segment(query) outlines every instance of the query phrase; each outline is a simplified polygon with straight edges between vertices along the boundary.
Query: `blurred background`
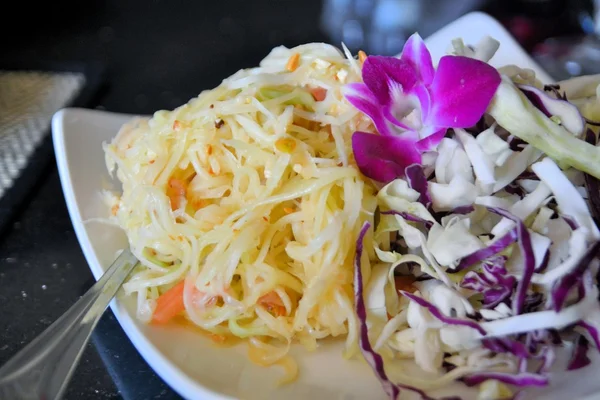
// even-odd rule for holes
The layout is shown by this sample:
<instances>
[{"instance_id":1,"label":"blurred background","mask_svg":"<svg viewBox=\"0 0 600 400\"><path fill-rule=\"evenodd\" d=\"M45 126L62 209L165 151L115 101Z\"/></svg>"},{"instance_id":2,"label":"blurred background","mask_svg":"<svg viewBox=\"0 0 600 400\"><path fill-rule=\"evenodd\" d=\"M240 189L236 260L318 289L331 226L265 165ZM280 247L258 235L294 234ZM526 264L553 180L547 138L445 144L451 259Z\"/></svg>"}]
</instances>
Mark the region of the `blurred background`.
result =
<instances>
[{"instance_id":1,"label":"blurred background","mask_svg":"<svg viewBox=\"0 0 600 400\"><path fill-rule=\"evenodd\" d=\"M567 39L569 45L585 38L595 38L594 0L302 0L205 1L165 0L87 0L56 0L52 2L14 2L15 9L9 14L22 23L0 25L1 59L4 66L67 62L95 63L106 69L105 89L96 106L122 112L149 112L158 108L172 108L196 95L201 89L218 85L223 78L241 68L255 65L275 45L291 46L310 41L325 41L338 45L343 41L352 50L363 49L369 53L396 54L401 50L405 38L417 30L424 37L469 11L483 10L500 19L529 51L549 53L558 58L565 52L553 38ZM582 65L581 70L594 67Z\"/></svg>"},{"instance_id":2,"label":"blurred background","mask_svg":"<svg viewBox=\"0 0 600 400\"><path fill-rule=\"evenodd\" d=\"M583 74L600 73L598 0L300 0L207 1L161 0L57 0L9 3L12 8L4 7L0 35L0 300L0 365L65 311L93 282L68 217L54 162L48 124L54 111L69 105L136 114L148 114L158 109L177 107L239 69L256 65L275 45L290 46L321 40L337 45L343 41L351 50L390 55L399 53L406 38L417 30L424 38L469 11L482 10L498 18L556 80ZM145 365L108 310L99 325L68 390L67 399L123 398L128 399L169 399L178 397Z\"/></svg>"}]
</instances>

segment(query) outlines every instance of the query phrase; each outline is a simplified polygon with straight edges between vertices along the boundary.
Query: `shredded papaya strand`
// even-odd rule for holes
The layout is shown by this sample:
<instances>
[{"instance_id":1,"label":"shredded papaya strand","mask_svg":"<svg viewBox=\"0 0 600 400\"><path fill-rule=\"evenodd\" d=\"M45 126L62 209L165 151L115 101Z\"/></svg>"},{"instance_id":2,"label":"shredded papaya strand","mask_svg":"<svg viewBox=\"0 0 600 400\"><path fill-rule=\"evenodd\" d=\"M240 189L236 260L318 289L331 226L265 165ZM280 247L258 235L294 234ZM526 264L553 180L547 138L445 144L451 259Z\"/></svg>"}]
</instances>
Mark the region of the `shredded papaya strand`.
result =
<instances>
[{"instance_id":1,"label":"shredded papaya strand","mask_svg":"<svg viewBox=\"0 0 600 400\"><path fill-rule=\"evenodd\" d=\"M290 356L286 356L274 363L284 369L284 376L278 380L278 385L284 385L292 382L297 378L298 374L298 365L294 359Z\"/></svg>"},{"instance_id":2,"label":"shredded papaya strand","mask_svg":"<svg viewBox=\"0 0 600 400\"><path fill-rule=\"evenodd\" d=\"M228 333L218 332L213 332L202 328L192 322L188 319L182 316L175 316L171 321L171 322L190 330L198 333L208 339L217 347L222 348L226 348L231 347L238 344L243 340Z\"/></svg>"},{"instance_id":3,"label":"shredded papaya strand","mask_svg":"<svg viewBox=\"0 0 600 400\"><path fill-rule=\"evenodd\" d=\"M195 212L196 211L206 206L208 203L200 197L195 195L192 193L188 192L186 197L188 201L188 203L192 208Z\"/></svg>"}]
</instances>

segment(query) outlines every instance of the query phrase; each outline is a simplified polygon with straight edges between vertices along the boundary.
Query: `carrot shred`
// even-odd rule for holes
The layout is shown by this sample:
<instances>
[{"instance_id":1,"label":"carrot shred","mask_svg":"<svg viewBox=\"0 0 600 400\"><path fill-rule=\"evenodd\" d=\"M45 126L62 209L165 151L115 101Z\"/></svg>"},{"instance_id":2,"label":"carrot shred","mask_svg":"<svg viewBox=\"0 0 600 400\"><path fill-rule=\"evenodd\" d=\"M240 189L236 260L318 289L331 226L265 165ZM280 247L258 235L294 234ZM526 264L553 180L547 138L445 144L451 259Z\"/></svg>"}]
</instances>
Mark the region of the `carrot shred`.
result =
<instances>
[{"instance_id":1,"label":"carrot shred","mask_svg":"<svg viewBox=\"0 0 600 400\"><path fill-rule=\"evenodd\" d=\"M268 312L272 313L275 316L284 316L286 313L286 309L284 304L279 295L274 291L272 291L262 296L258 299L258 303L266 308Z\"/></svg>"},{"instance_id":2,"label":"carrot shred","mask_svg":"<svg viewBox=\"0 0 600 400\"><path fill-rule=\"evenodd\" d=\"M193 195L188 195L187 199L192 208L197 211L198 210L206 206L206 205L205 201L201 198Z\"/></svg>"},{"instance_id":3,"label":"carrot shred","mask_svg":"<svg viewBox=\"0 0 600 400\"><path fill-rule=\"evenodd\" d=\"M317 102L322 101L326 98L327 93L327 89L321 87L318 87L310 89L310 92L313 97Z\"/></svg>"},{"instance_id":4,"label":"carrot shred","mask_svg":"<svg viewBox=\"0 0 600 400\"><path fill-rule=\"evenodd\" d=\"M111 210L111 214L114 216L116 216L119 209L120 208L118 204L116 204L112 206Z\"/></svg>"},{"instance_id":5,"label":"carrot shred","mask_svg":"<svg viewBox=\"0 0 600 400\"><path fill-rule=\"evenodd\" d=\"M175 210L179 208L181 199L186 196L187 188L187 183L180 179L175 178L171 178L168 182L166 193L170 200L172 210Z\"/></svg>"},{"instance_id":6,"label":"carrot shred","mask_svg":"<svg viewBox=\"0 0 600 400\"><path fill-rule=\"evenodd\" d=\"M300 59L300 54L298 53L294 53L288 60L287 64L286 65L286 69L291 72L295 71L298 68Z\"/></svg>"},{"instance_id":7,"label":"carrot shred","mask_svg":"<svg viewBox=\"0 0 600 400\"><path fill-rule=\"evenodd\" d=\"M275 148L279 151L289 154L293 152L296 147L296 143L294 139L290 138L279 138L275 143Z\"/></svg>"},{"instance_id":8,"label":"carrot shred","mask_svg":"<svg viewBox=\"0 0 600 400\"><path fill-rule=\"evenodd\" d=\"M185 309L184 300L183 302L184 281L182 281L164 293L157 299L156 306L152 319L152 322L160 324L166 323Z\"/></svg>"},{"instance_id":9,"label":"carrot shred","mask_svg":"<svg viewBox=\"0 0 600 400\"><path fill-rule=\"evenodd\" d=\"M361 64L361 65L364 64L365 61L367 57L366 53L362 50L361 49L358 53L358 57Z\"/></svg>"},{"instance_id":10,"label":"carrot shred","mask_svg":"<svg viewBox=\"0 0 600 400\"><path fill-rule=\"evenodd\" d=\"M182 129L186 128L190 128L191 126L190 122L175 120L172 126L173 131L179 131Z\"/></svg>"},{"instance_id":11,"label":"carrot shred","mask_svg":"<svg viewBox=\"0 0 600 400\"><path fill-rule=\"evenodd\" d=\"M227 339L226 336L218 334L211 334L210 337L212 341L216 343L223 344L226 340Z\"/></svg>"}]
</instances>

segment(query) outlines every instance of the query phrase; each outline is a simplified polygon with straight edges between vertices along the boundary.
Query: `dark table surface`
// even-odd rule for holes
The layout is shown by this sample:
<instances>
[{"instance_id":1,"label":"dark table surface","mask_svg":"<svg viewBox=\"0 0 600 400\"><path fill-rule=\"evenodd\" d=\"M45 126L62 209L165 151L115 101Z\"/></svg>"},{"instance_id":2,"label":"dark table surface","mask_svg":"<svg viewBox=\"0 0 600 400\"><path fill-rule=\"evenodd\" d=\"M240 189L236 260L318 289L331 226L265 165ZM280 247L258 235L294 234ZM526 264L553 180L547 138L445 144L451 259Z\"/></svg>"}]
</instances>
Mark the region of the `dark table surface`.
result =
<instances>
[{"instance_id":1,"label":"dark table surface","mask_svg":"<svg viewBox=\"0 0 600 400\"><path fill-rule=\"evenodd\" d=\"M39 63L44 62L74 62L97 63L105 67L104 85L94 103L97 108L126 113L145 114L163 108L172 108L197 95L202 89L214 87L225 77L241 68L256 65L276 44L291 46L312 41L328 41L319 28L321 1L264 0L244 1L99 1L56 0L52 2L16 2L14 15L28 14L27 26L16 33L12 25L0 25L0 62ZM80 297L94 282L83 256L68 216L54 161L49 159L47 171L0 241L0 365L42 331ZM133 347L109 310L104 315L87 347L66 394L66 399L124 398L129 399L169 399L178 397L148 366ZM28 12L30 7L36 7L35 15Z\"/></svg>"}]
</instances>

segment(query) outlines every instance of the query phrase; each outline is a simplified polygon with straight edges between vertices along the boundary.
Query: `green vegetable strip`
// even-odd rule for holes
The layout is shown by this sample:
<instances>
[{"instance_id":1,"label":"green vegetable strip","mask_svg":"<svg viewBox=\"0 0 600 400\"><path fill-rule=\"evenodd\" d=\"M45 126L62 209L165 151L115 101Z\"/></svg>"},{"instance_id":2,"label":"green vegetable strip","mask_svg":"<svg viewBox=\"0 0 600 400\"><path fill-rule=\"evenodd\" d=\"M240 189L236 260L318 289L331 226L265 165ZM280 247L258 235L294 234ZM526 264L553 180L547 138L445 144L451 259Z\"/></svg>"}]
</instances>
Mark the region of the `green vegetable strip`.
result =
<instances>
[{"instance_id":1,"label":"green vegetable strip","mask_svg":"<svg viewBox=\"0 0 600 400\"><path fill-rule=\"evenodd\" d=\"M495 119L498 124L515 136L527 142L545 153L563 166L570 166L600 179L600 148L579 139L546 116L533 105L509 79L504 77L488 109L488 113Z\"/></svg>"},{"instance_id":2,"label":"green vegetable strip","mask_svg":"<svg viewBox=\"0 0 600 400\"><path fill-rule=\"evenodd\" d=\"M284 96L290 94L290 99L285 101L284 104L289 105L303 105L312 110L315 105L315 100L310 92L297 88L293 88L286 86L279 86L275 87L262 87L257 92L257 97L260 101L264 101Z\"/></svg>"}]
</instances>

